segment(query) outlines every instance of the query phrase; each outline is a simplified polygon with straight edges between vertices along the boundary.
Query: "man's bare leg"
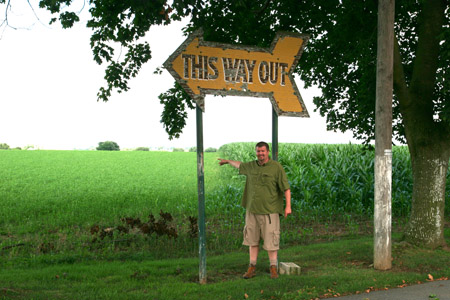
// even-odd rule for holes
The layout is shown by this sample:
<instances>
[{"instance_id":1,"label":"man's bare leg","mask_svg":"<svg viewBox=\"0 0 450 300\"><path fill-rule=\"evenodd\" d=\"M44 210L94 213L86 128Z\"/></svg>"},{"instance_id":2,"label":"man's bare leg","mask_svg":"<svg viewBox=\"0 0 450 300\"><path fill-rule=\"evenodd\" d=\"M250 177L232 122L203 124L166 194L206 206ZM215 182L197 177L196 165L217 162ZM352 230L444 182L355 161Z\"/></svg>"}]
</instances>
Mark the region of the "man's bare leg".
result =
<instances>
[{"instance_id":1,"label":"man's bare leg","mask_svg":"<svg viewBox=\"0 0 450 300\"><path fill-rule=\"evenodd\" d=\"M269 260L271 265L277 265L277 250L273 251L268 251Z\"/></svg>"},{"instance_id":2,"label":"man's bare leg","mask_svg":"<svg viewBox=\"0 0 450 300\"><path fill-rule=\"evenodd\" d=\"M259 250L259 246L250 246L249 249L250 262L249 267L247 271L243 276L244 279L248 279L254 277L256 273L255 272L256 268L256 264Z\"/></svg>"},{"instance_id":3,"label":"man's bare leg","mask_svg":"<svg viewBox=\"0 0 450 300\"><path fill-rule=\"evenodd\" d=\"M258 255L259 251L259 246L250 246L249 248L250 262L251 264L255 264L256 265Z\"/></svg>"},{"instance_id":4,"label":"man's bare leg","mask_svg":"<svg viewBox=\"0 0 450 300\"><path fill-rule=\"evenodd\" d=\"M277 256L277 252L276 250L274 251L268 251L268 254L270 262L270 268L271 278L273 279L278 278L278 265Z\"/></svg>"}]
</instances>

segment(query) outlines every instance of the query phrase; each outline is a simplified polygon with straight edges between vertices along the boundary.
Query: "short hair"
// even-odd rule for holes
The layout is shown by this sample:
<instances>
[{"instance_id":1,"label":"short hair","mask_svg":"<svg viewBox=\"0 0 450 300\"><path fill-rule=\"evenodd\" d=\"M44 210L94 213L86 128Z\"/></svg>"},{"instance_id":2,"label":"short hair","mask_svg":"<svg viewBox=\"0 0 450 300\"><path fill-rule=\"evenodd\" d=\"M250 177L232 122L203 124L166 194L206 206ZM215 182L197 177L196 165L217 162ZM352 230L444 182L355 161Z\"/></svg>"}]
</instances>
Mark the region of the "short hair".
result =
<instances>
[{"instance_id":1,"label":"short hair","mask_svg":"<svg viewBox=\"0 0 450 300\"><path fill-rule=\"evenodd\" d=\"M266 147L267 151L270 151L269 144L265 142L262 141L257 143L255 148L257 148Z\"/></svg>"}]
</instances>

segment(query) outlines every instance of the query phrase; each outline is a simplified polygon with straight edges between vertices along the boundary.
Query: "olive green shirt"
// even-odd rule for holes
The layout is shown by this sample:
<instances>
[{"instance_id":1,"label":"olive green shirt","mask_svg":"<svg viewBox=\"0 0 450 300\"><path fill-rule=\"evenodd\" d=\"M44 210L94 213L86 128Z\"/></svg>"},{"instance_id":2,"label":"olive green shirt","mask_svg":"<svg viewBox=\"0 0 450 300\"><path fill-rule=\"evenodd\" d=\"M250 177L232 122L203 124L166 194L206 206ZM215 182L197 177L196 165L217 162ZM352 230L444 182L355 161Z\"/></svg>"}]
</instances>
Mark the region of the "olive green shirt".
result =
<instances>
[{"instance_id":1,"label":"olive green shirt","mask_svg":"<svg viewBox=\"0 0 450 300\"><path fill-rule=\"evenodd\" d=\"M281 164L276 161L270 160L265 164L261 166L259 165L257 160L249 162L241 163L239 169L239 174L247 176L246 183L241 205L254 214L265 214L276 213L283 214L284 210L283 205L284 192L290 188L286 174Z\"/></svg>"}]
</instances>

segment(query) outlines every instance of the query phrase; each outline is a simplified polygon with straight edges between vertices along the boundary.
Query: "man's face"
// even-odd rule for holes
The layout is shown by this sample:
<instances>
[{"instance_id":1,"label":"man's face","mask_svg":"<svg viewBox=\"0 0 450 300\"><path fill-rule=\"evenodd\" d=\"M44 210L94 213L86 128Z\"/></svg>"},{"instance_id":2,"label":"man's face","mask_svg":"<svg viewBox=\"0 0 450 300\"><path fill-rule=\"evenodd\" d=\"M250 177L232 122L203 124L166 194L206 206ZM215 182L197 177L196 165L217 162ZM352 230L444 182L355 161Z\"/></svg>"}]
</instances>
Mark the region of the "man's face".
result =
<instances>
[{"instance_id":1,"label":"man's face","mask_svg":"<svg viewBox=\"0 0 450 300\"><path fill-rule=\"evenodd\" d=\"M265 146L261 147L256 147L256 155L259 162L261 164L267 163L267 162L269 159L269 152Z\"/></svg>"}]
</instances>

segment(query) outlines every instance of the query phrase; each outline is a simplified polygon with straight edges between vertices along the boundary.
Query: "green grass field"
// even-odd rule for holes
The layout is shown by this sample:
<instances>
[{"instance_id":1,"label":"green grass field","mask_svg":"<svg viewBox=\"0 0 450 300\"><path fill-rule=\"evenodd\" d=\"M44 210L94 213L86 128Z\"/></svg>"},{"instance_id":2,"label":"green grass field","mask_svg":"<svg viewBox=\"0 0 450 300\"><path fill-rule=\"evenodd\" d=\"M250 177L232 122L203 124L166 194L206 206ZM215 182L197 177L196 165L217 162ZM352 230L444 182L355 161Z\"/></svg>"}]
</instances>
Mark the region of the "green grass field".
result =
<instances>
[{"instance_id":1,"label":"green grass field","mask_svg":"<svg viewBox=\"0 0 450 300\"><path fill-rule=\"evenodd\" d=\"M157 213L161 210L175 212L195 212L197 194L196 153L145 152L141 151L130 152L72 151L2 151L0 161L1 178L0 193L2 195L0 215L0 224L3 231L19 229L23 232L30 232L75 226L87 226L97 223L107 223L117 218L128 215L132 216L151 213ZM206 154L206 165L209 166L215 158L214 154Z\"/></svg>"},{"instance_id":2,"label":"green grass field","mask_svg":"<svg viewBox=\"0 0 450 300\"><path fill-rule=\"evenodd\" d=\"M90 228L95 225L108 228L122 224L121 218L128 217L145 219L150 213L157 216L161 210L173 214L176 222L181 225L187 222L187 216L197 216L197 160L196 153L135 151L129 152L84 151L0 151L0 248L23 244L23 246L13 247L10 253L41 253L46 244L51 244L51 251L63 252L84 249L83 245L91 240ZM211 190L216 182L208 182L208 178L214 178L217 170L215 153L205 153L206 191ZM133 243L145 243L139 235ZM109 241L104 240L104 247L109 248Z\"/></svg>"},{"instance_id":3,"label":"green grass field","mask_svg":"<svg viewBox=\"0 0 450 300\"><path fill-rule=\"evenodd\" d=\"M0 299L243 299L245 294L251 299L309 299L335 293L343 294L373 288L394 287L404 280L409 283L425 281L428 273L436 277L450 276L448 268L442 268L450 259L449 252L423 250L399 243L394 246L394 270L380 274L371 267L372 255L373 153L355 145L280 145L280 160L287 171L293 193L293 215L283 222L281 261L287 257L303 267L303 275L291 277L282 276L278 282L269 281L262 268L261 276L250 282L242 281L240 277L248 262L247 248L241 245L244 209L239 205L244 181L232 167L218 167L217 157L245 160L253 159L253 143L224 145L219 153L205 153L206 225L207 230L208 286L198 286L198 241L194 219L197 215L197 153L132 151L0 151ZM393 203L395 240L399 242L410 205L409 200L411 183L407 152L404 147L394 149ZM159 225L164 230L160 233L132 225L125 219ZM166 223L160 211L171 215ZM264 253L261 259L263 266L267 263ZM176 231L176 238L167 233ZM450 239L448 227L445 238ZM149 214L154 216L152 223Z\"/></svg>"}]
</instances>

